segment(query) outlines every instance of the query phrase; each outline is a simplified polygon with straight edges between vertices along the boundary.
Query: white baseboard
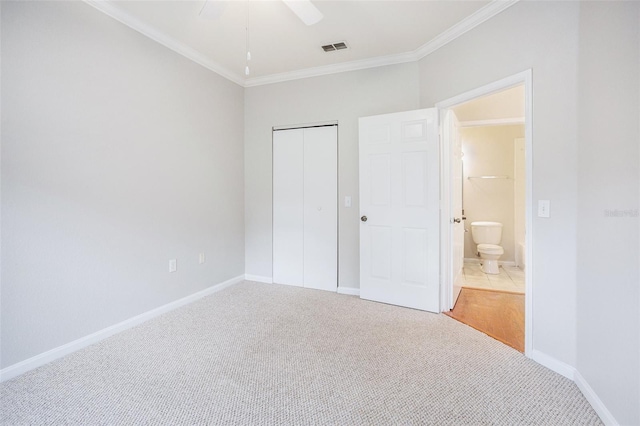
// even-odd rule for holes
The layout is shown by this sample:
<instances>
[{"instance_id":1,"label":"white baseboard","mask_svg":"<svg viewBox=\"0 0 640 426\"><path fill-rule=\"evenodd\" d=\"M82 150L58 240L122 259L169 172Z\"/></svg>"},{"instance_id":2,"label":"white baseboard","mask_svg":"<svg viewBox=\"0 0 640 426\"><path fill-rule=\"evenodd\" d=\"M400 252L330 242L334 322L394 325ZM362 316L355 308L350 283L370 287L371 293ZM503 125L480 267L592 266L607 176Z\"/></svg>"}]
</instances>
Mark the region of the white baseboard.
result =
<instances>
[{"instance_id":1,"label":"white baseboard","mask_svg":"<svg viewBox=\"0 0 640 426\"><path fill-rule=\"evenodd\" d=\"M244 274L205 289L193 294L169 303L93 333L76 340L17 363L0 370L0 383L8 380L60 358L90 345L98 342L120 332L138 325L151 319L231 286L244 280Z\"/></svg>"},{"instance_id":2,"label":"white baseboard","mask_svg":"<svg viewBox=\"0 0 640 426\"><path fill-rule=\"evenodd\" d=\"M0 383L11 379L90 345L98 342L120 332L138 325L151 319L231 286L244 280L268 283L272 283L272 278L245 274L228 280L193 294L169 303L106 328L71 342L40 354L0 370ZM584 378L575 368L548 355L537 350L531 350L530 358L553 371L575 382L580 390L604 423L608 426L620 426L614 417ZM349 287L338 287L337 293L360 296L360 289Z\"/></svg>"},{"instance_id":3,"label":"white baseboard","mask_svg":"<svg viewBox=\"0 0 640 426\"><path fill-rule=\"evenodd\" d=\"M245 274L244 277L245 280L250 281L273 284L271 283L273 283L272 277L260 276L248 274Z\"/></svg>"},{"instance_id":4,"label":"white baseboard","mask_svg":"<svg viewBox=\"0 0 640 426\"><path fill-rule=\"evenodd\" d=\"M531 351L530 358L542 365L559 374L573 381L575 376L576 371L575 368L548 355L535 349Z\"/></svg>"},{"instance_id":5,"label":"white baseboard","mask_svg":"<svg viewBox=\"0 0 640 426\"><path fill-rule=\"evenodd\" d=\"M339 286L337 289L337 293L342 294L359 296L360 294L360 289L358 288L347 287Z\"/></svg>"},{"instance_id":6,"label":"white baseboard","mask_svg":"<svg viewBox=\"0 0 640 426\"><path fill-rule=\"evenodd\" d=\"M606 407L602 401L580 373L576 370L574 380L579 389L596 412L605 425L610 426L618 426L619 424L611 413Z\"/></svg>"},{"instance_id":7,"label":"white baseboard","mask_svg":"<svg viewBox=\"0 0 640 426\"><path fill-rule=\"evenodd\" d=\"M304 287L296 284L280 283L274 283L271 277L265 277L246 274L244 279L250 281L273 284L297 287ZM340 294L360 296L360 291L358 288L346 287L338 286L336 292Z\"/></svg>"},{"instance_id":8,"label":"white baseboard","mask_svg":"<svg viewBox=\"0 0 640 426\"><path fill-rule=\"evenodd\" d=\"M596 412L605 425L610 426L619 426L619 424L604 404L577 369L546 354L537 350L532 350L530 358L542 365L563 376L575 382L579 389Z\"/></svg>"},{"instance_id":9,"label":"white baseboard","mask_svg":"<svg viewBox=\"0 0 640 426\"><path fill-rule=\"evenodd\" d=\"M279 283L272 281L268 282L271 284L274 284L279 286L283 286L298 287L303 288L305 287L301 284L285 283Z\"/></svg>"}]
</instances>

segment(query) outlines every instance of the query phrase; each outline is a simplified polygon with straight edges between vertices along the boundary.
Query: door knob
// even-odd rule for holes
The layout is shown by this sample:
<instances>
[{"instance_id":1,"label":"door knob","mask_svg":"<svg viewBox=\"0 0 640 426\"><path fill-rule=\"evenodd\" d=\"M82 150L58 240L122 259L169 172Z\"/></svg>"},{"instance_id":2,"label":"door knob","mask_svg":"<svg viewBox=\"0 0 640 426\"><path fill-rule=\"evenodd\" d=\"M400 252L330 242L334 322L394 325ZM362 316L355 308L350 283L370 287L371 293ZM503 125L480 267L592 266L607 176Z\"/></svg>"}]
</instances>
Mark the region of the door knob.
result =
<instances>
[{"instance_id":1,"label":"door knob","mask_svg":"<svg viewBox=\"0 0 640 426\"><path fill-rule=\"evenodd\" d=\"M367 216L362 216L361 219L362 222L366 222L368 220Z\"/></svg>"},{"instance_id":2,"label":"door knob","mask_svg":"<svg viewBox=\"0 0 640 426\"><path fill-rule=\"evenodd\" d=\"M459 218L454 218L453 221L455 223L460 223L461 221L461 219Z\"/></svg>"}]
</instances>

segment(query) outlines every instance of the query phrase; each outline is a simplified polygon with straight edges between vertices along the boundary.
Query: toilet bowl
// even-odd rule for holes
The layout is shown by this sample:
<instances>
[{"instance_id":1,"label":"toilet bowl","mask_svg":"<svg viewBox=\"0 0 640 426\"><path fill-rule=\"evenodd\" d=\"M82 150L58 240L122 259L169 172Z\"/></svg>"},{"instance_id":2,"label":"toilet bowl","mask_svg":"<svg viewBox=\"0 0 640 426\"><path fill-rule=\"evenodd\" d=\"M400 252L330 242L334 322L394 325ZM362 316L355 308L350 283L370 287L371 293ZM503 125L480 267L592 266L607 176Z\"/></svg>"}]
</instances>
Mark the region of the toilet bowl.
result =
<instances>
[{"instance_id":1,"label":"toilet bowl","mask_svg":"<svg viewBox=\"0 0 640 426\"><path fill-rule=\"evenodd\" d=\"M502 224L498 222L489 222L483 221L481 222L472 222L471 227L473 240L477 245L477 250L481 260L481 270L487 274L499 274L498 259L504 254L504 250L499 244L501 240L502 228Z\"/></svg>"},{"instance_id":2,"label":"toilet bowl","mask_svg":"<svg viewBox=\"0 0 640 426\"><path fill-rule=\"evenodd\" d=\"M481 269L484 273L491 274L499 274L498 258L504 254L504 250L501 246L492 244L477 244L478 252L481 258Z\"/></svg>"}]
</instances>

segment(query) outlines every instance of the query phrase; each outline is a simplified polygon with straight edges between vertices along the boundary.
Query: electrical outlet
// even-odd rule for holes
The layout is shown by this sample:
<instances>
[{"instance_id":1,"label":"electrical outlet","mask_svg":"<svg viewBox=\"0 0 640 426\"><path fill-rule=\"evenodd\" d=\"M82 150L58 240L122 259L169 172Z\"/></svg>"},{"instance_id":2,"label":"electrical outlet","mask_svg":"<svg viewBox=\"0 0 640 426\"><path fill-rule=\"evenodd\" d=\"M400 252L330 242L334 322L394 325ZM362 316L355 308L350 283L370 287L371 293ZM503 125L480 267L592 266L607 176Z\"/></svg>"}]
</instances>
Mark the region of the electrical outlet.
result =
<instances>
[{"instance_id":1,"label":"electrical outlet","mask_svg":"<svg viewBox=\"0 0 640 426\"><path fill-rule=\"evenodd\" d=\"M169 262L169 273L176 272L177 268L177 259L171 259Z\"/></svg>"},{"instance_id":2,"label":"electrical outlet","mask_svg":"<svg viewBox=\"0 0 640 426\"><path fill-rule=\"evenodd\" d=\"M546 218L550 217L550 201L548 200L539 200L538 205L538 217L542 217Z\"/></svg>"},{"instance_id":3,"label":"electrical outlet","mask_svg":"<svg viewBox=\"0 0 640 426\"><path fill-rule=\"evenodd\" d=\"M205 253L200 253L199 256L199 264L204 264L205 262Z\"/></svg>"}]
</instances>

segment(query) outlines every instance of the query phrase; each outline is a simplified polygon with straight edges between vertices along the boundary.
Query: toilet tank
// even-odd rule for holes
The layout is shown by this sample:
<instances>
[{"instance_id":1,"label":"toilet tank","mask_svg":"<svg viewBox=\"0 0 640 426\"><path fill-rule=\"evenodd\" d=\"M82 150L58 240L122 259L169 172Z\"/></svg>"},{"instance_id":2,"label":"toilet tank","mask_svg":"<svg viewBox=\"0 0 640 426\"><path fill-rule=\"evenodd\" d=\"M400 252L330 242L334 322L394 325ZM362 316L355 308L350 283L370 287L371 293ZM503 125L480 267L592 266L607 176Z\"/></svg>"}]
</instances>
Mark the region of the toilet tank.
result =
<instances>
[{"instance_id":1,"label":"toilet tank","mask_svg":"<svg viewBox=\"0 0 640 426\"><path fill-rule=\"evenodd\" d=\"M499 245L501 240L503 224L496 222L481 221L479 222L472 222L471 224L472 238L476 244L492 244Z\"/></svg>"}]
</instances>

